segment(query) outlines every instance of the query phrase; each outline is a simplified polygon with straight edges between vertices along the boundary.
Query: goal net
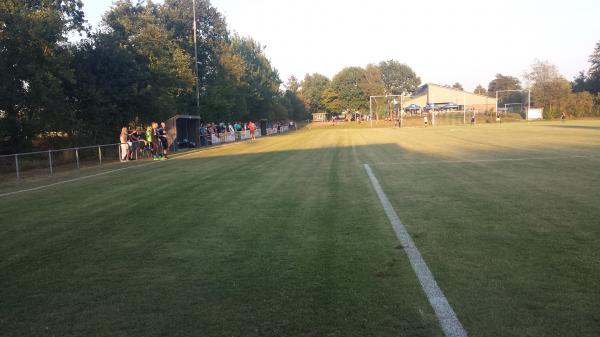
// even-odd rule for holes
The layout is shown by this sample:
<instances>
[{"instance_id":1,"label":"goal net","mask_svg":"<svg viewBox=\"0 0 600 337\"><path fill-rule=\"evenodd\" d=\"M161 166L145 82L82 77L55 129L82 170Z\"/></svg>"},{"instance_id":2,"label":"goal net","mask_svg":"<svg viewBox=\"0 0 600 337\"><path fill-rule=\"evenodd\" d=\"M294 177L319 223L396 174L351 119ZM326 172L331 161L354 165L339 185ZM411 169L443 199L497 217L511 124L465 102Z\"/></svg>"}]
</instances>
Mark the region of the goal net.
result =
<instances>
[{"instance_id":1,"label":"goal net","mask_svg":"<svg viewBox=\"0 0 600 337\"><path fill-rule=\"evenodd\" d=\"M529 104L529 94L528 90L505 90L496 92L497 100L497 116L505 118L526 119L527 111Z\"/></svg>"},{"instance_id":2,"label":"goal net","mask_svg":"<svg viewBox=\"0 0 600 337\"><path fill-rule=\"evenodd\" d=\"M370 115L373 119L378 120L386 120L391 121L399 119L400 113L402 110L402 95L382 95L380 96L370 96Z\"/></svg>"}]
</instances>

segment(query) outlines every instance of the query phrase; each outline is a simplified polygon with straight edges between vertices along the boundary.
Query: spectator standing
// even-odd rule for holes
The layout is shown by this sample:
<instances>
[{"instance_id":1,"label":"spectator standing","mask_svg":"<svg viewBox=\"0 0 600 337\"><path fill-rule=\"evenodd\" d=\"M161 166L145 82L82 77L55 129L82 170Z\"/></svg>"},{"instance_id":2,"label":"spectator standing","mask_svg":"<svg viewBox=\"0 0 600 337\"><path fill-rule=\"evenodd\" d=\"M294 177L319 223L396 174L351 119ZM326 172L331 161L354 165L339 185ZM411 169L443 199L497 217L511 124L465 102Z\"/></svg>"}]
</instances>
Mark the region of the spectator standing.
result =
<instances>
[{"instance_id":1,"label":"spectator standing","mask_svg":"<svg viewBox=\"0 0 600 337\"><path fill-rule=\"evenodd\" d=\"M255 134L256 126L251 120L248 124L248 128L250 131L250 135L252 140L255 140Z\"/></svg>"},{"instance_id":2,"label":"spectator standing","mask_svg":"<svg viewBox=\"0 0 600 337\"><path fill-rule=\"evenodd\" d=\"M168 146L169 148L166 130L166 126L165 122L161 122L159 127L157 131L158 133L158 137L160 141L160 147L162 150L162 154L164 159L168 159Z\"/></svg>"},{"instance_id":3,"label":"spectator standing","mask_svg":"<svg viewBox=\"0 0 600 337\"><path fill-rule=\"evenodd\" d=\"M159 142L158 127L158 123L156 122L152 122L151 125L151 137L153 156L153 160L162 160L163 156L162 155L161 147Z\"/></svg>"},{"instance_id":4,"label":"spectator standing","mask_svg":"<svg viewBox=\"0 0 600 337\"><path fill-rule=\"evenodd\" d=\"M205 126L203 125L202 125L199 130L200 134L200 142L201 146L205 146L208 144L207 139L207 130Z\"/></svg>"},{"instance_id":5,"label":"spectator standing","mask_svg":"<svg viewBox=\"0 0 600 337\"><path fill-rule=\"evenodd\" d=\"M129 148L128 160L134 160L134 152L135 154L139 145L139 140L137 137L137 132L134 128L128 131L127 139Z\"/></svg>"},{"instance_id":6,"label":"spectator standing","mask_svg":"<svg viewBox=\"0 0 600 337\"><path fill-rule=\"evenodd\" d=\"M147 147L151 154L153 158L155 157L153 140L152 132L153 134L152 126L147 126L145 134L146 143Z\"/></svg>"},{"instance_id":7,"label":"spectator standing","mask_svg":"<svg viewBox=\"0 0 600 337\"><path fill-rule=\"evenodd\" d=\"M120 161L123 162L127 162L128 160L129 151L129 147L127 143L127 128L123 127L121 131L119 139L120 139Z\"/></svg>"}]
</instances>

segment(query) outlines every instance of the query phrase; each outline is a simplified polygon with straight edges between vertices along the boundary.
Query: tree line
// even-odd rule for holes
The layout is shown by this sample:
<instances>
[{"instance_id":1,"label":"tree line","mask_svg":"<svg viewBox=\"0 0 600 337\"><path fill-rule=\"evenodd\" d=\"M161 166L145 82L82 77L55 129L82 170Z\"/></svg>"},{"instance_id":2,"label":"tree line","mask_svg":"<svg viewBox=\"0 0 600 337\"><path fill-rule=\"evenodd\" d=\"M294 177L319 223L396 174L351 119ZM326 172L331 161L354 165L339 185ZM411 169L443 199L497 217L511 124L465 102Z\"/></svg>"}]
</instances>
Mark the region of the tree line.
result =
<instances>
[{"instance_id":1,"label":"tree line","mask_svg":"<svg viewBox=\"0 0 600 337\"><path fill-rule=\"evenodd\" d=\"M206 121L229 121L267 118L273 120L293 119L298 120L307 118L304 106L296 94L280 90L281 81L278 72L271 64L262 45L250 37L243 37L229 32L224 17L206 0L196 1L198 44L198 77L200 97L199 112L196 106L192 0L166 0L161 4L145 1L118 0L103 17L100 29L94 31L86 24L82 2L78 0L3 0L0 5L0 151L5 153L44 147L113 142L120 126L147 124L151 121L164 120L176 114L198 114ZM79 41L71 42L74 36L79 36Z\"/></svg>"},{"instance_id":2,"label":"tree line","mask_svg":"<svg viewBox=\"0 0 600 337\"><path fill-rule=\"evenodd\" d=\"M369 111L369 96L384 95L411 95L421 84L421 80L409 66L393 59L364 67L345 67L332 78L316 73L307 75L300 81L292 75L283 88L278 71L271 64L262 45L250 37L240 36L229 31L224 17L206 0L197 0L198 72L195 71L192 0L166 0L161 4L140 0L117 0L103 18L100 29L94 30L86 24L82 2L78 0L5 0L0 2L0 152L6 153L38 148L114 142L118 128L127 125L143 125L155 120L164 120L176 114L200 115L206 122L212 121L305 119L314 112ZM531 88L531 106L544 108L545 118L555 118L564 113L577 117L600 116L600 41L590 57L590 70L583 71L571 82L564 78L553 64L537 60L524 76L524 84L516 77L499 74L485 88L480 84L473 92L494 97L497 90L516 90ZM512 93L501 98L502 102L524 100L522 94ZM196 105L196 80L200 96L199 110ZM458 82L447 87L463 90ZM81 37L77 42L72 42L74 36Z\"/></svg>"},{"instance_id":3,"label":"tree line","mask_svg":"<svg viewBox=\"0 0 600 337\"><path fill-rule=\"evenodd\" d=\"M531 94L531 104L533 108L543 108L544 118L549 119L559 118L563 114L576 118L587 117L600 117L600 43L599 41L589 59L590 67L587 71L581 71L573 81L569 81L561 74L556 66L546 61L537 60L532 64L531 69L523 75L525 85L516 77L499 74L489 84L487 90L481 85L477 86L473 93L495 97L497 91L504 90L518 90L529 89ZM500 106L509 102L526 102L530 97L524 97L525 93L513 93L505 94L499 97Z\"/></svg>"},{"instance_id":4,"label":"tree line","mask_svg":"<svg viewBox=\"0 0 600 337\"><path fill-rule=\"evenodd\" d=\"M365 112L369 111L369 97L380 95L408 95L414 92L421 84L421 80L409 66L393 59L375 64L370 64L365 67L347 67L338 72L331 80L326 76L318 73L307 74L300 84L294 76L288 80L287 88L294 87L298 88L300 96L304 101L308 113L325 112L335 112L350 111Z\"/></svg>"},{"instance_id":5,"label":"tree line","mask_svg":"<svg viewBox=\"0 0 600 337\"><path fill-rule=\"evenodd\" d=\"M563 112L568 116L579 118L584 117L600 117L600 41L589 59L591 65L588 71L583 71L571 82L561 75L556 66L546 61L537 60L532 64L531 69L523 74L524 84L518 77L498 74L489 83L487 87L479 84L472 93L496 98L496 91L517 90L522 92L504 92L499 95L499 107L512 103L520 103L526 106L531 98L532 108L542 108L546 119L559 118ZM308 113L350 111L369 112L369 96L388 95L411 95L421 84L421 80L410 67L395 60L390 60L375 64L370 64L364 68L358 67L348 67L341 70L331 80L323 74L307 74L301 83L294 77L289 78L287 88L293 88L305 102ZM445 87L464 90L460 82ZM529 97L524 89L529 89L531 93Z\"/></svg>"}]
</instances>

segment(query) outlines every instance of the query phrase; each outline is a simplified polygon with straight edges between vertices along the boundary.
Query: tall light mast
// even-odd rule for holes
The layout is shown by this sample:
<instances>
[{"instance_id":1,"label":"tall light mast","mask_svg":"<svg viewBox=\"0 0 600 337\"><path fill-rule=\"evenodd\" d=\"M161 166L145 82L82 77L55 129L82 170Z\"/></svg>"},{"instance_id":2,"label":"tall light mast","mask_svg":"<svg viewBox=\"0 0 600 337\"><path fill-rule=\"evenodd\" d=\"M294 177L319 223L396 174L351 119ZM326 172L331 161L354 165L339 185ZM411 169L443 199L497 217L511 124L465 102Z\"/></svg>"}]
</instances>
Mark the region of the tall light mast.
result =
<instances>
[{"instance_id":1,"label":"tall light mast","mask_svg":"<svg viewBox=\"0 0 600 337\"><path fill-rule=\"evenodd\" d=\"M194 42L195 62L195 66L196 88L196 113L199 117L200 113L200 104L199 81L199 64L198 60L197 37L197 29L196 6L196 0L193 0L193 36Z\"/></svg>"}]
</instances>

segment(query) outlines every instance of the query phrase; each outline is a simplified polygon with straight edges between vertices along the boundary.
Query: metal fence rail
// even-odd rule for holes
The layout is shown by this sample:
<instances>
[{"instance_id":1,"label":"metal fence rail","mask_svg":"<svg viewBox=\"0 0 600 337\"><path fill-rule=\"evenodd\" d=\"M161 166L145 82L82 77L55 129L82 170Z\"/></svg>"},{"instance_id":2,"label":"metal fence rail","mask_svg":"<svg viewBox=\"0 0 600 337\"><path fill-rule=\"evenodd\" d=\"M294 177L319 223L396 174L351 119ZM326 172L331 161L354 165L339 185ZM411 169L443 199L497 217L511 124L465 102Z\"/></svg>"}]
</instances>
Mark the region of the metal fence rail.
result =
<instances>
[{"instance_id":1,"label":"metal fence rail","mask_svg":"<svg viewBox=\"0 0 600 337\"><path fill-rule=\"evenodd\" d=\"M21 153L0 156L0 175L4 176L8 174L12 171L18 181L28 174L33 175L39 175L45 171L50 175L54 175L58 172L92 166L99 166L105 163L120 161L120 143L78 147Z\"/></svg>"},{"instance_id":2,"label":"metal fence rail","mask_svg":"<svg viewBox=\"0 0 600 337\"><path fill-rule=\"evenodd\" d=\"M119 162L121 158L121 143L107 144L40 151L0 155L0 180L12 176L19 180L29 177L45 175L52 176L60 172L65 172L79 170L83 168L103 166L103 164ZM203 135L207 145L197 147L204 147L247 140L251 138L250 132L248 130L230 133L210 134ZM136 142L145 146L136 146L133 154L134 160L151 158L151 152L144 141ZM284 127L267 129L267 135L289 132L288 126ZM257 129L255 133L256 138L261 137L261 130Z\"/></svg>"}]
</instances>

